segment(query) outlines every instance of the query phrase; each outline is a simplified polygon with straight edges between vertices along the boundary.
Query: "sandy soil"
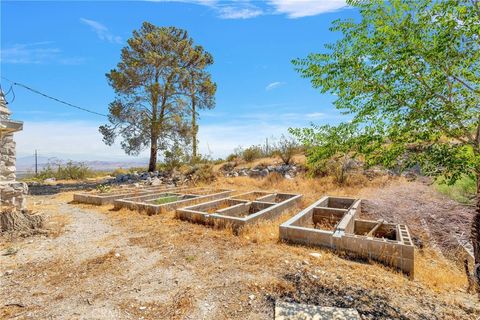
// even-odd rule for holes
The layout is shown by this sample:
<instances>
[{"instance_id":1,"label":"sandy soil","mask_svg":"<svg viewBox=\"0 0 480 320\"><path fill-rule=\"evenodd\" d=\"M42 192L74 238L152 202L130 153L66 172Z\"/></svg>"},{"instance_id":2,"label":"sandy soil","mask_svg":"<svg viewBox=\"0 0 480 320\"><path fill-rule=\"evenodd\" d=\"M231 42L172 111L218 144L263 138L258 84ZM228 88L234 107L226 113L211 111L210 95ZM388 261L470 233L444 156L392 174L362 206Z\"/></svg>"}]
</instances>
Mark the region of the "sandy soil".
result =
<instances>
[{"instance_id":1,"label":"sandy soil","mask_svg":"<svg viewBox=\"0 0 480 320\"><path fill-rule=\"evenodd\" d=\"M33 207L44 210L48 219L48 234L21 239L0 238L0 254L15 252L16 254L0 255L0 319L272 319L275 300L331 306L356 308L364 319L477 319L480 315L480 305L475 296L466 292L466 281L462 271L454 263L427 246L417 251L416 276L414 281L395 271L373 262L352 260L345 256L323 249L289 245L278 242L278 225L301 208L292 209L277 221L263 223L246 230L236 237L231 230L220 230L176 220L173 213L149 216L126 210L114 211L109 206L97 207L67 203L73 198L71 192L52 196L34 196L29 200ZM275 183L283 192L293 191L294 186L305 191L305 200L299 207L303 207L320 194L362 193L367 195L377 187L335 190L323 184L322 188L299 185L298 181ZM411 184L409 196L402 198L404 202L424 201L434 209L443 203L435 197L430 200L411 188L428 188L419 184ZM220 181L214 187L236 186L238 190L261 186L266 182L239 180ZM394 197L403 183L395 183L381 189ZM448 207L454 216L459 209Z\"/></svg>"}]
</instances>

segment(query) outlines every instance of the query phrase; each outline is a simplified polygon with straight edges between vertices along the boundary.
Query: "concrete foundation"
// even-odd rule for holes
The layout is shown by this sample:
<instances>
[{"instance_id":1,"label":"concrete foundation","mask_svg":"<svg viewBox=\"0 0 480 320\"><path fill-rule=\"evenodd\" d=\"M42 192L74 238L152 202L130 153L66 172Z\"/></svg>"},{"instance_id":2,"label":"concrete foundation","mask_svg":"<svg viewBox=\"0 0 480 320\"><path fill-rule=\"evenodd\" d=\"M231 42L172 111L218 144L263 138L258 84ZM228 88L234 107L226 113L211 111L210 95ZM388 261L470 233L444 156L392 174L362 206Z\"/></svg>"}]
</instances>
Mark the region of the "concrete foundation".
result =
<instances>
[{"instance_id":1,"label":"concrete foundation","mask_svg":"<svg viewBox=\"0 0 480 320\"><path fill-rule=\"evenodd\" d=\"M398 269L409 275L412 279L414 275L414 249L407 225L388 223L381 221L373 221L360 219L361 209L361 200L326 196L302 211L280 226L280 239L292 243L320 246L351 253L359 257L375 260Z\"/></svg>"},{"instance_id":2,"label":"concrete foundation","mask_svg":"<svg viewBox=\"0 0 480 320\"><path fill-rule=\"evenodd\" d=\"M96 191L87 193L78 193L74 194L73 199L75 202L88 204L99 205L113 204L115 200L119 199L136 197L139 196L143 196L158 193L159 191L182 190L187 188L185 187L175 187L158 186L154 187L150 187L126 188L112 191L108 192L100 192Z\"/></svg>"},{"instance_id":3,"label":"concrete foundation","mask_svg":"<svg viewBox=\"0 0 480 320\"><path fill-rule=\"evenodd\" d=\"M279 216L282 212L296 204L301 199L302 195L281 193L272 193L255 191L231 197L208 202L188 207L177 209L176 214L177 218L193 222L222 227L231 226L237 229L249 224L255 223L261 220L270 220Z\"/></svg>"},{"instance_id":4,"label":"concrete foundation","mask_svg":"<svg viewBox=\"0 0 480 320\"><path fill-rule=\"evenodd\" d=\"M166 192L157 192L142 196L114 200L114 207L116 210L124 208L145 212L149 215L158 214L173 210L181 206L186 206L206 201L228 197L234 190L216 190L201 188L190 188L192 189L177 190L173 190Z\"/></svg>"}]
</instances>

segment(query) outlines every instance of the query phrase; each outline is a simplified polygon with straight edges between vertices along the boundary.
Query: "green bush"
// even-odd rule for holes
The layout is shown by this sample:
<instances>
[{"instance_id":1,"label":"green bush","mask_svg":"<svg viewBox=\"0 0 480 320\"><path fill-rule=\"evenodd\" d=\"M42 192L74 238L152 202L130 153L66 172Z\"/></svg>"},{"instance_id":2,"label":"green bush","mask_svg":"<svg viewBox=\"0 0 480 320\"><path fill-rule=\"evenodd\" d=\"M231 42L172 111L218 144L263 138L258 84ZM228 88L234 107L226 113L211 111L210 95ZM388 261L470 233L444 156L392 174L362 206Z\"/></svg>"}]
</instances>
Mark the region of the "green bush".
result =
<instances>
[{"instance_id":1,"label":"green bush","mask_svg":"<svg viewBox=\"0 0 480 320\"><path fill-rule=\"evenodd\" d=\"M227 162L231 162L236 160L238 157L238 155L234 153L233 153L229 155L228 155L226 159Z\"/></svg>"},{"instance_id":2,"label":"green bush","mask_svg":"<svg viewBox=\"0 0 480 320\"><path fill-rule=\"evenodd\" d=\"M60 161L50 162L40 171L36 177L36 179L40 180L44 180L50 178L54 178L60 180L80 180L95 176L95 172L90 169L85 163L81 162L75 162L70 160L64 163Z\"/></svg>"},{"instance_id":3,"label":"green bush","mask_svg":"<svg viewBox=\"0 0 480 320\"><path fill-rule=\"evenodd\" d=\"M213 169L213 165L209 164L198 164L191 168L191 170L186 174L191 174L193 183L202 182L211 182L215 180L216 179L216 175Z\"/></svg>"},{"instance_id":4,"label":"green bush","mask_svg":"<svg viewBox=\"0 0 480 320\"><path fill-rule=\"evenodd\" d=\"M247 162L251 162L255 160L263 157L263 151L261 147L259 146L252 146L248 148L244 150L243 149L242 158Z\"/></svg>"},{"instance_id":5,"label":"green bush","mask_svg":"<svg viewBox=\"0 0 480 320\"><path fill-rule=\"evenodd\" d=\"M446 195L452 199L456 201L461 203L468 204L472 202L475 196L476 192L476 181L471 177L467 176L463 176L453 184L449 185L444 178L438 178L435 182L435 188L441 193Z\"/></svg>"}]
</instances>

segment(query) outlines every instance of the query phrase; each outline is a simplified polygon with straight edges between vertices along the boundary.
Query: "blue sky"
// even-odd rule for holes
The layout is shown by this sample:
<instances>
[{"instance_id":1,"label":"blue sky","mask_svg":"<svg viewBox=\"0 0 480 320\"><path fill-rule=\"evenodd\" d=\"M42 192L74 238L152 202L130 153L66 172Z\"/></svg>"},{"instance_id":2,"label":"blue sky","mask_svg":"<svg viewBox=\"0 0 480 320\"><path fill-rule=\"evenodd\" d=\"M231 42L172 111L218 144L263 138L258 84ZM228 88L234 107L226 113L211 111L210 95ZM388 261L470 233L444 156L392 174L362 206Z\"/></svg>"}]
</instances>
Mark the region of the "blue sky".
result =
<instances>
[{"instance_id":1,"label":"blue sky","mask_svg":"<svg viewBox=\"0 0 480 320\"><path fill-rule=\"evenodd\" d=\"M344 1L300 0L241 1L185 0L181 1L94 2L90 1L79 2L1 1L1 75L77 105L103 113L107 112L108 104L113 98L113 91L107 84L105 74L119 62L121 50L134 29L139 28L144 20L159 26L174 26L187 29L194 40L213 55L215 62L210 70L217 85L216 106L215 110L201 112L199 139L201 152L216 157L226 156L239 145L246 146L265 142L265 138L278 137L290 127L306 126L310 123L338 123L343 117L332 106L333 96L323 95L311 87L309 81L300 77L291 64L292 59L323 50L324 44L332 42L340 35L328 31L333 20L340 18L359 18L356 10L346 7ZM18 156L31 155L36 148L42 155L81 160L129 159L118 146L109 147L104 145L97 127L105 122L104 118L72 109L18 87L14 87L15 99L10 105L15 119L24 121L24 131L17 135ZM10 84L2 79L2 88L6 91L10 88ZM6 97L12 101L13 95Z\"/></svg>"}]
</instances>

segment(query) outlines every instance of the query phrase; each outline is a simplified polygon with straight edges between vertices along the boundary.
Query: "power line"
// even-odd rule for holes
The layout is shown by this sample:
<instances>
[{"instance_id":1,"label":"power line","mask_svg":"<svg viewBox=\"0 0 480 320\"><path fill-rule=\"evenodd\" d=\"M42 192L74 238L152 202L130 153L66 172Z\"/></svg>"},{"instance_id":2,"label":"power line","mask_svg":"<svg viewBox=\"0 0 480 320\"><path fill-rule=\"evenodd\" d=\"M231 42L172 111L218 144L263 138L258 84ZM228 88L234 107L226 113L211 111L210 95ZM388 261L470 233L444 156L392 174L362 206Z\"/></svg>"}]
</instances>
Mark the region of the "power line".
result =
<instances>
[{"instance_id":1,"label":"power line","mask_svg":"<svg viewBox=\"0 0 480 320\"><path fill-rule=\"evenodd\" d=\"M1 77L1 78L8 81L14 85L18 86L23 87L23 88L35 93L47 98L68 106L82 111L101 116L105 117L109 117L107 115L78 106L62 100L51 96L41 92L28 86L21 83L16 82L2 76Z\"/></svg>"}]
</instances>

